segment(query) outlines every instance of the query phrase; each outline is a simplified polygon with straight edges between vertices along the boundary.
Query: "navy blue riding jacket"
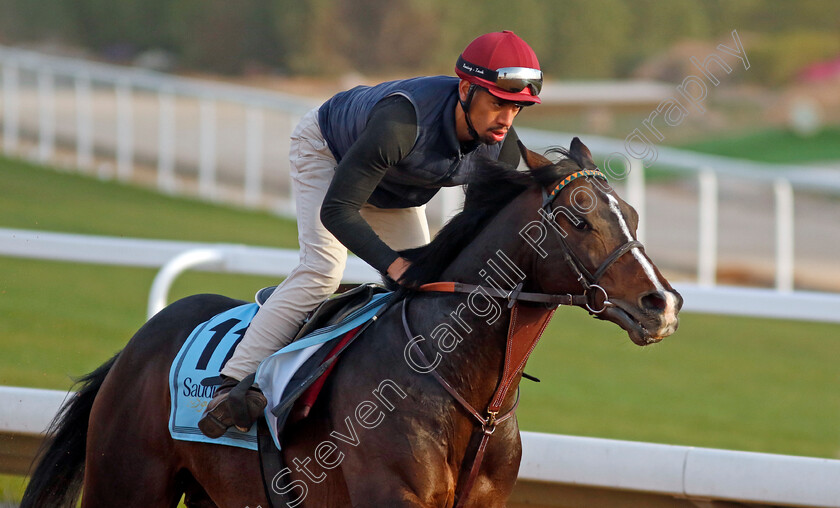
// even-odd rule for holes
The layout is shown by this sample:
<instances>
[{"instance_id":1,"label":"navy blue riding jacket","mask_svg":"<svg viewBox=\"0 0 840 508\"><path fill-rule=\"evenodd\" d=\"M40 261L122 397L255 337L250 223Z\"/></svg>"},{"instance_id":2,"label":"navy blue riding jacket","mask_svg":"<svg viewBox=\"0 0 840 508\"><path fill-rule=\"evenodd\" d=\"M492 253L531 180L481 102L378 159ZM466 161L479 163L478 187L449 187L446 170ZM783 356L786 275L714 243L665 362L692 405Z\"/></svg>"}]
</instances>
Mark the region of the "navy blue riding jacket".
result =
<instances>
[{"instance_id":1,"label":"navy blue riding jacket","mask_svg":"<svg viewBox=\"0 0 840 508\"><path fill-rule=\"evenodd\" d=\"M360 86L334 96L319 108L319 122L324 138L339 163L366 126L372 110L384 98L397 95L404 97L415 107L418 128L414 145L409 154L387 171L369 199L369 203L380 208L405 208L418 206L427 203L441 187L464 184L478 157L485 157L495 160L499 158L501 144L490 145L480 144L467 153L463 153L455 131L455 108L458 98L458 77L436 76L387 82L372 87Z\"/></svg>"}]
</instances>

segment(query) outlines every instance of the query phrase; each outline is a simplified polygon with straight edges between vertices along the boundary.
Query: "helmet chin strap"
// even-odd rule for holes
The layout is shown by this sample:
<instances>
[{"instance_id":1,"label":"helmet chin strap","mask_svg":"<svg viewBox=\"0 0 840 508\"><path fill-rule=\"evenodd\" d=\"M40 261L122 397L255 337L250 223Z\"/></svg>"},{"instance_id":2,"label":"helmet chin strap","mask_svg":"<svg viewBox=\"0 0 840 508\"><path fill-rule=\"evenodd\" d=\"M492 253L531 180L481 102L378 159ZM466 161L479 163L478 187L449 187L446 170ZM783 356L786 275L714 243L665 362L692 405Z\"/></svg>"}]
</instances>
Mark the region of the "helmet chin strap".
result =
<instances>
[{"instance_id":1,"label":"helmet chin strap","mask_svg":"<svg viewBox=\"0 0 840 508\"><path fill-rule=\"evenodd\" d=\"M469 134L475 142L479 140L479 136L472 123L469 114L469 109L475 93L479 86L471 83L467 95L466 100L461 100L459 96L459 101L463 111Z\"/></svg>"}]
</instances>

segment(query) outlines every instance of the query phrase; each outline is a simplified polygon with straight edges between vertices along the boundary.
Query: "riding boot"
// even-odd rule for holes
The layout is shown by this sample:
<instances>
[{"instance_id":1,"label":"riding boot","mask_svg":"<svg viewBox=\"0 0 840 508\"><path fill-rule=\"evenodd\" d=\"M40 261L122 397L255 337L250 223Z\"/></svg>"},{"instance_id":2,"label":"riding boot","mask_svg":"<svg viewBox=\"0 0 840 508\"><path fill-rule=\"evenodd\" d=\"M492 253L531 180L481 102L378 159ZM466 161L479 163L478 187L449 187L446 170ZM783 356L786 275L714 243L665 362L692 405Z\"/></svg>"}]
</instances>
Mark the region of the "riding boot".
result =
<instances>
[{"instance_id":1,"label":"riding boot","mask_svg":"<svg viewBox=\"0 0 840 508\"><path fill-rule=\"evenodd\" d=\"M259 417L267 402L266 397L253 385L254 375L246 377L242 382L230 377L223 376L223 380L198 423L198 427L205 436L212 438L220 437L232 426L243 432L247 432Z\"/></svg>"}]
</instances>

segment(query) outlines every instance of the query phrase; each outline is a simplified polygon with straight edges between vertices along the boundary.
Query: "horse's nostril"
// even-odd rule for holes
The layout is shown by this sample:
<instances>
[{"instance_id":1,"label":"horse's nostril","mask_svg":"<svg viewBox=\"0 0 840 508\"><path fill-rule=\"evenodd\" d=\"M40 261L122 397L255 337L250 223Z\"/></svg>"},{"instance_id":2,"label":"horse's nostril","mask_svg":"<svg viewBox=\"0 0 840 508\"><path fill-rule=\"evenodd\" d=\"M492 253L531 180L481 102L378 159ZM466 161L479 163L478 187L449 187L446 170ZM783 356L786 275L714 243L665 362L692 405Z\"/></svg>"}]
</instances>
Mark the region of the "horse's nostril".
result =
<instances>
[{"instance_id":1,"label":"horse's nostril","mask_svg":"<svg viewBox=\"0 0 840 508\"><path fill-rule=\"evenodd\" d=\"M665 310L667 306L667 301L663 292L656 292L650 293L641 298L641 303L644 308L661 312Z\"/></svg>"}]
</instances>

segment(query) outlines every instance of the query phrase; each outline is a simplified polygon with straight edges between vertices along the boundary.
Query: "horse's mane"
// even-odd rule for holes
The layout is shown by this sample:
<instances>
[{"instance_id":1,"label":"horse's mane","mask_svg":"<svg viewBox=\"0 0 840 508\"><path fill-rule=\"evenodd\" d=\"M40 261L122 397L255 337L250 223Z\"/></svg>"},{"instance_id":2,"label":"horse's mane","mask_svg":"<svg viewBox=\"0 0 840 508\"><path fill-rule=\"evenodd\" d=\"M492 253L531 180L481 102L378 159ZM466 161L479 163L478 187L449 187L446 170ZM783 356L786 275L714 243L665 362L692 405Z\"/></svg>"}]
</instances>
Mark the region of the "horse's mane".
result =
<instances>
[{"instance_id":1,"label":"horse's mane","mask_svg":"<svg viewBox=\"0 0 840 508\"><path fill-rule=\"evenodd\" d=\"M406 272L403 279L406 284L415 287L426 283L438 281L442 272L454 259L483 229L492 218L516 197L529 188L537 185L547 186L584 166L578 155L559 147L548 150L547 155L559 155L565 157L553 164L539 168L520 171L508 164L487 159L480 161L468 180L463 210L448 221L428 245L399 252L400 255L411 261L412 265ZM392 290L397 286L393 283Z\"/></svg>"}]
</instances>

